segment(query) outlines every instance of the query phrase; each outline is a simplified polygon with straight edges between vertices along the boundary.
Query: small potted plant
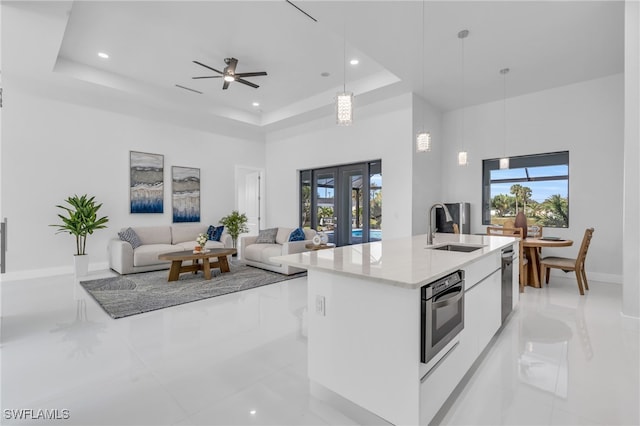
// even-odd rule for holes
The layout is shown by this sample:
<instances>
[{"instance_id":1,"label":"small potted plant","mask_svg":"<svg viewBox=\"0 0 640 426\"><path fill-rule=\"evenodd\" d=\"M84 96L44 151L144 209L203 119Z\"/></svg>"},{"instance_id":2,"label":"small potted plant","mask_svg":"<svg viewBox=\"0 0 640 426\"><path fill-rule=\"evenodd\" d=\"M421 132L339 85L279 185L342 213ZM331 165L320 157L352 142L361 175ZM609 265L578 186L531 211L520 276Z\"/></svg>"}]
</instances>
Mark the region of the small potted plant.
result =
<instances>
[{"instance_id":1,"label":"small potted plant","mask_svg":"<svg viewBox=\"0 0 640 426\"><path fill-rule=\"evenodd\" d=\"M107 216L98 218L97 213L102 204L96 204L93 196L89 198L87 194L80 196L75 195L64 200L71 206L56 205L56 207L64 210L67 214L57 214L63 223L50 225L59 229L57 233L68 233L76 237L76 253L74 256L74 260L77 276L83 276L87 274L88 270L88 257L86 254L86 237L98 229L104 229L108 220Z\"/></svg>"},{"instance_id":2,"label":"small potted plant","mask_svg":"<svg viewBox=\"0 0 640 426\"><path fill-rule=\"evenodd\" d=\"M232 213L220 219L219 223L223 225L228 233L231 237L233 242L233 248L237 248L237 239L240 234L248 232L249 230L246 224L248 219L245 213L240 214L236 209Z\"/></svg>"}]
</instances>

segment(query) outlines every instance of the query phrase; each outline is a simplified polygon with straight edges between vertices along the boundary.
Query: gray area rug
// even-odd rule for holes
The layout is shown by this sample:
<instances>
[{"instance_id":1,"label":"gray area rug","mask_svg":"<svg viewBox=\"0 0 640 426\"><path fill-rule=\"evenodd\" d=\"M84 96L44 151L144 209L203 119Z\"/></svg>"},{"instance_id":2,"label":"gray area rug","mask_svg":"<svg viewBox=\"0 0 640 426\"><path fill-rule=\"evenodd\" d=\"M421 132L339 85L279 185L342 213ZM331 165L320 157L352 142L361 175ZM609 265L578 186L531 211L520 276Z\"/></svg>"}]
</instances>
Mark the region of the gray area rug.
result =
<instances>
[{"instance_id":1,"label":"gray area rug","mask_svg":"<svg viewBox=\"0 0 640 426\"><path fill-rule=\"evenodd\" d=\"M306 276L306 272L287 276L249 266L230 264L231 272L221 274L218 268L211 271L213 276L211 280L204 280L202 273L195 274L189 273L181 274L178 281L167 282L168 270L126 275L79 282L110 316L115 319L173 306L253 288Z\"/></svg>"}]
</instances>

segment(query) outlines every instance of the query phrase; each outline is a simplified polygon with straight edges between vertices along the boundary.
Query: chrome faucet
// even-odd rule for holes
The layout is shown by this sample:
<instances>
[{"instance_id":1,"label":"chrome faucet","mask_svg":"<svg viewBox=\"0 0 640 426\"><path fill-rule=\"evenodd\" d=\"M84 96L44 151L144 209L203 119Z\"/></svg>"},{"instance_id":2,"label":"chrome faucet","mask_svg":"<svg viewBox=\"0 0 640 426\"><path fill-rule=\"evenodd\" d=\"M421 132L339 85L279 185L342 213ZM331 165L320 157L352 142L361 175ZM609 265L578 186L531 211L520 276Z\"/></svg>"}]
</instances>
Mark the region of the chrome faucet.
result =
<instances>
[{"instance_id":1,"label":"chrome faucet","mask_svg":"<svg viewBox=\"0 0 640 426\"><path fill-rule=\"evenodd\" d=\"M445 218L447 222L452 222L453 220L447 207L442 203L436 203L431 206L429 211L428 218L427 242L427 245L432 245L435 234L436 229L432 225L432 220L433 212L434 208L438 207L442 207L445 212Z\"/></svg>"}]
</instances>

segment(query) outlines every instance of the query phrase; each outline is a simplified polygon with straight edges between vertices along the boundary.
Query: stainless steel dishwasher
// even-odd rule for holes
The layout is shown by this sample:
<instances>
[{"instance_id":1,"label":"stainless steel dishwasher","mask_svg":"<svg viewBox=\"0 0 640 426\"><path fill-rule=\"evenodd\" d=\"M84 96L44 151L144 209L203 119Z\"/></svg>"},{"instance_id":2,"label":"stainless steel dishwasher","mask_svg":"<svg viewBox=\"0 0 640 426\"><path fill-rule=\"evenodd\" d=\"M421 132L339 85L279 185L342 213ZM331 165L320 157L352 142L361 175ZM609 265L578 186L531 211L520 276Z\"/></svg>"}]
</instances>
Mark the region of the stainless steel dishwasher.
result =
<instances>
[{"instance_id":1,"label":"stainless steel dishwasher","mask_svg":"<svg viewBox=\"0 0 640 426\"><path fill-rule=\"evenodd\" d=\"M503 323L512 310L513 296L513 289L512 285L513 275L513 245L502 249L502 262L501 279L502 291L501 289L502 302L501 315Z\"/></svg>"}]
</instances>

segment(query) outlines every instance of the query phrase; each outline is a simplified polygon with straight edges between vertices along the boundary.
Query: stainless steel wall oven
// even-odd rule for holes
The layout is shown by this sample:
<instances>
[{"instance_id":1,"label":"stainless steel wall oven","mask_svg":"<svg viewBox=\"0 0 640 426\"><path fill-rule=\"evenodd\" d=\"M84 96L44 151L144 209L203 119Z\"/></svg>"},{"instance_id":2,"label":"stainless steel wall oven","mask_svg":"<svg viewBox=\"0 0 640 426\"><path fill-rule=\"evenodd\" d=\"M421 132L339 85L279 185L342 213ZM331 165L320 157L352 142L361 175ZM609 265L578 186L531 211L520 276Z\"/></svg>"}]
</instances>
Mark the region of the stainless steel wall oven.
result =
<instances>
[{"instance_id":1,"label":"stainless steel wall oven","mask_svg":"<svg viewBox=\"0 0 640 426\"><path fill-rule=\"evenodd\" d=\"M450 342L464 327L464 271L460 270L422 287L421 294L421 362L426 363L430 360Z\"/></svg>"}]
</instances>

